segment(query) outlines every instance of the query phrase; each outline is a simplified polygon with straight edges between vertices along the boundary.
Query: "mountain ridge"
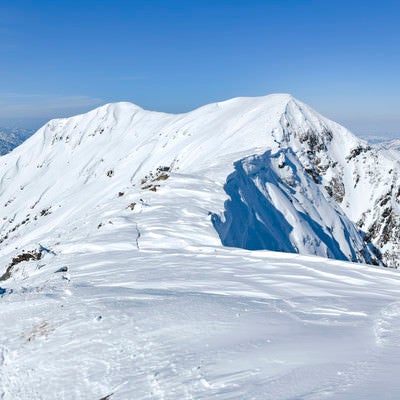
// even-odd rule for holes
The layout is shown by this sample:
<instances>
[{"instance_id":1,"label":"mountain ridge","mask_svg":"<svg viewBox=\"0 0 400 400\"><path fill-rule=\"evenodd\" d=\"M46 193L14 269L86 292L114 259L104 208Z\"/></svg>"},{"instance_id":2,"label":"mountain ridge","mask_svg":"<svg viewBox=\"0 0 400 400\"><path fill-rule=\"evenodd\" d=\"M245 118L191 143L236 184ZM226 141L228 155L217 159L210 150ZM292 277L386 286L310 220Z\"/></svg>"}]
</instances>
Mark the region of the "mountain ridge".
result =
<instances>
[{"instance_id":1,"label":"mountain ridge","mask_svg":"<svg viewBox=\"0 0 400 400\"><path fill-rule=\"evenodd\" d=\"M126 104L113 105L67 119L50 121L26 142L0 159L0 294L2 337L0 344L0 397L5 400L54 399L54 392L61 399L191 399L230 398L276 399L329 397L374 399L382 397L382 387L395 400L400 384L388 370L396 371L400 358L399 299L400 276L397 271L380 265L396 266L397 260L374 252L398 249L395 219L398 214L398 162L355 138L343 128L318 115L300 102L277 102L275 96L258 100L239 100L177 116L141 110ZM381 266L364 265L360 262L375 262ZM364 237L372 225L369 241Z\"/></svg>"},{"instance_id":2,"label":"mountain ridge","mask_svg":"<svg viewBox=\"0 0 400 400\"><path fill-rule=\"evenodd\" d=\"M193 193L201 193L205 177L213 182L218 193L198 214L199 237L205 238L200 231L208 223L207 233L215 244L218 235L211 233L212 226L211 218L204 215L214 215L214 222L223 215L228 195L222 190L227 178L234 170L234 163L247 157L259 157L271 150L271 155L281 152L283 166L275 169L276 175L286 186L276 183L272 189L288 200L291 211L281 210L291 221L290 226L296 226L286 238L287 244L308 254L327 256L334 254L326 243L339 242L340 254L346 254L347 260L380 263L393 266L394 252L398 250L397 233L400 225L398 221L397 178L388 179L387 175L397 176L397 166L342 127L322 116L301 102L286 93L252 98L236 98L203 106L187 113L175 115L144 110L138 106L125 102L107 104L87 113L68 118L52 120L21 146L10 154L0 159L0 192L7 211L2 217L1 235L4 241L10 243L10 231L37 225L37 220L22 223L33 214L30 210L55 208L54 203L64 210L65 197L75 196L79 204L81 198L92 197L92 203L102 203L95 193L103 193L111 201L114 192L135 191L137 197L144 193L154 197L148 189L166 190L173 178L165 182L153 181L149 174L154 174L159 167L168 168L168 176L191 175ZM313 195L323 199L325 205L320 213L315 211ZM243 247L243 242L238 231L236 237L231 236L230 245ZM298 167L289 169L284 149L293 151L291 164ZM12 210L14 220L19 218L19 227L10 226L8 210ZM265 202L270 192L259 187L258 194L262 194ZM236 215L238 225L244 225L248 222L240 215ZM301 193L305 190L298 182L307 182L308 194ZM372 191L369 199L359 194L366 190ZM311 213L313 217L307 224L302 216ZM63 171L65 181L61 184L57 171ZM69 211L60 212L67 218L63 223L68 225ZM267 214L260 222L264 227L268 225ZM18 187L12 190L7 185L11 181ZM307 247L303 245L304 240L315 245ZM276 201L271 204L279 210L280 204ZM332 215L326 222L324 215ZM31 205L26 207L27 196ZM287 180L295 182L291 187ZM28 182L36 182L35 188ZM163 213L169 207L164 204Z\"/></svg>"}]
</instances>

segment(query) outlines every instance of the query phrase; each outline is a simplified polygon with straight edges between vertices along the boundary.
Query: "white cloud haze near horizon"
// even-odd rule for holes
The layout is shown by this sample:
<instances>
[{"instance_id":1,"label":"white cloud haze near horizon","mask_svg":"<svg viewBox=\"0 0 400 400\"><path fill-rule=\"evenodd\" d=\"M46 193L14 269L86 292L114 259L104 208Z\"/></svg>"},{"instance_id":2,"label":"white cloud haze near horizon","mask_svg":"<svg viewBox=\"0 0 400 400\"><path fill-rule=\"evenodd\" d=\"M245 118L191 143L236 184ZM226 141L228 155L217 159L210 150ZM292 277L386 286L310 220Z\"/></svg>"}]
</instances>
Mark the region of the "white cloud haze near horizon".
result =
<instances>
[{"instance_id":1,"label":"white cloud haze near horizon","mask_svg":"<svg viewBox=\"0 0 400 400\"><path fill-rule=\"evenodd\" d=\"M31 129L37 129L48 120L55 118L68 117L78 113L86 112L105 103L102 99L79 95L73 96L68 96L45 94L0 93L0 125L5 126L12 126Z\"/></svg>"}]
</instances>

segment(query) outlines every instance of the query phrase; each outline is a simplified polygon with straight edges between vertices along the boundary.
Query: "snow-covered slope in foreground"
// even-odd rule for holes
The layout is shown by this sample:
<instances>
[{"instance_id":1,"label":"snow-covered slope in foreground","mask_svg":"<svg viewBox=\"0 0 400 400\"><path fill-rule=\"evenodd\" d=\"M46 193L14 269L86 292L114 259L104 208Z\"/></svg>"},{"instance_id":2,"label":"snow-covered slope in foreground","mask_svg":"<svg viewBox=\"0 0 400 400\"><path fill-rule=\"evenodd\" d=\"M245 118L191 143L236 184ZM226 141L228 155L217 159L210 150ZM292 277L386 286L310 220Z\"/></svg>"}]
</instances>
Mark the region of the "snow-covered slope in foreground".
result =
<instances>
[{"instance_id":1,"label":"snow-covered slope in foreground","mask_svg":"<svg viewBox=\"0 0 400 400\"><path fill-rule=\"evenodd\" d=\"M51 249L55 254L44 252L41 260L21 263L14 278L3 283L7 290L0 299L0 322L2 329L0 344L0 393L3 400L104 399L165 399L272 399L399 399L400 385L397 375L400 365L400 276L395 270L292 254L202 246L183 249L150 249L138 251L135 242L136 232L124 218L106 224L100 234L88 240L88 225L76 220L76 225L82 227L57 244L57 235ZM182 212L190 212L191 207L183 203ZM159 222L159 230L171 228ZM64 267L69 269L65 272L56 272Z\"/></svg>"}]
</instances>

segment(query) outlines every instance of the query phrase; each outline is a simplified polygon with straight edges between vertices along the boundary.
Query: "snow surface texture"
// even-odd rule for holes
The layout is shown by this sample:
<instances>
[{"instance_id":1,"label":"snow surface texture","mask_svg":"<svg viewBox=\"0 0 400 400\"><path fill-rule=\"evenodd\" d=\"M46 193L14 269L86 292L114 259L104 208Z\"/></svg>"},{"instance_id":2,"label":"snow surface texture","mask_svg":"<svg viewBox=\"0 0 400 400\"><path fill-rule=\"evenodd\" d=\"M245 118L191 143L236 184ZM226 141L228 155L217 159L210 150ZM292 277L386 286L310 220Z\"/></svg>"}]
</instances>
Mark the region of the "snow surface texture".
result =
<instances>
[{"instance_id":1,"label":"snow surface texture","mask_svg":"<svg viewBox=\"0 0 400 400\"><path fill-rule=\"evenodd\" d=\"M84 115L51 121L20 147L0 160L0 194L4 207L0 215L0 242L14 244L17 236L23 238L23 243L40 239L48 230L82 218L94 207L100 207L102 201L113 199L118 192L136 193L135 201L144 196L160 198L155 193L159 187L174 191L174 183L179 177L191 179L185 196L195 202L199 192L213 193L192 218L179 213L179 191L171 195L177 199L170 204L164 198L157 214L162 218L167 215L174 223L173 231L182 232L187 224L198 232L198 243L219 243L218 233L224 244L251 249L282 250L348 260L397 266L400 231L400 207L399 160L370 147L342 127L324 118L303 104L287 95L272 95L258 98L239 98L206 106L186 114L172 115L147 111L128 103L109 104ZM177 245L175 234L164 232L162 241ZM183 234L179 241L183 247L188 242ZM211 230L209 212L217 233ZM42 213L52 215L44 219Z\"/></svg>"},{"instance_id":2,"label":"snow surface texture","mask_svg":"<svg viewBox=\"0 0 400 400\"><path fill-rule=\"evenodd\" d=\"M398 206L396 195L398 160L369 147L345 130L285 94L251 99L235 99L179 115L150 112L128 103L107 105L82 116L52 121L10 154L0 158L1 239L0 260L0 322L3 330L0 342L0 395L1 399L319 399L398 399L400 392L395 373L399 367L400 319L400 276L393 270L333 260L337 259L373 262L377 251L398 251L398 236L392 236L379 248L387 206L397 224ZM370 246L358 227L368 227L376 221L381 225L370 236ZM221 241L228 245L256 249L283 250L294 254L223 247ZM331 259L296 254L327 256Z\"/></svg>"}]
</instances>

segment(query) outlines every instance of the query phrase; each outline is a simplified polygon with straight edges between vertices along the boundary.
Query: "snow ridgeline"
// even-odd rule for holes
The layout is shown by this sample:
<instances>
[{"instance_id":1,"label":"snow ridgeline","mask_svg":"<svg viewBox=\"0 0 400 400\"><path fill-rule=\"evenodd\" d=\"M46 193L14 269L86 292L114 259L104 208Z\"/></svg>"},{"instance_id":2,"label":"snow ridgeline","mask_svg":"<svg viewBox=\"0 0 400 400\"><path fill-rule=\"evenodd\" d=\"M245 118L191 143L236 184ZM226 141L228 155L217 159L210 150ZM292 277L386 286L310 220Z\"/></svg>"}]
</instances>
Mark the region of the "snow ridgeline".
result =
<instances>
[{"instance_id":1,"label":"snow ridgeline","mask_svg":"<svg viewBox=\"0 0 400 400\"><path fill-rule=\"evenodd\" d=\"M162 183L167 191L178 176L191 178L187 191L192 191L192 201L212 183L214 195L196 211L197 217L170 213L171 204L160 202L159 216L167 214L176 230L181 230L187 223L197 228L198 237L208 236L207 242L216 242L216 234L211 232L212 222L224 244L251 249L282 250L397 267L400 235L399 206L399 161L359 140L344 128L326 119L289 95L271 95L258 98L238 98L205 106L185 114L175 115L146 111L130 103L109 104L83 115L51 121L15 151L0 159L0 196L4 205L0 217L0 243L12 252L15 248L7 246L20 240L22 244L46 240L48 229L69 229L76 219L82 220L95 207L102 207L103 202L113 199L118 192L138 193L137 201L143 188L147 196L148 190L157 191L159 182L146 186L141 183L159 168L167 168L172 179ZM168 231L163 234L165 243L170 240ZM230 201L227 195L236 197L236 202Z\"/></svg>"},{"instance_id":2,"label":"snow ridgeline","mask_svg":"<svg viewBox=\"0 0 400 400\"><path fill-rule=\"evenodd\" d=\"M396 378L400 357L399 301L400 277L396 270L304 255L223 247L220 243L251 248L267 248L369 262L379 249L386 263L385 252L398 250L397 236L387 231L398 214L397 191L397 161L370 148L335 123L330 122L290 96L276 95L253 99L235 99L176 116L150 112L127 103L104 106L84 115L50 122L20 147L0 159L0 196L3 206L0 212L0 326L0 397L4 400L24 399L165 400L237 399L272 400L303 399L398 399L400 387Z\"/></svg>"}]
</instances>

